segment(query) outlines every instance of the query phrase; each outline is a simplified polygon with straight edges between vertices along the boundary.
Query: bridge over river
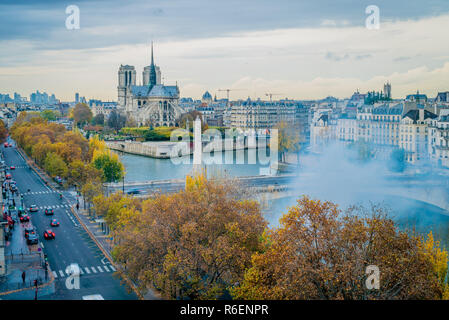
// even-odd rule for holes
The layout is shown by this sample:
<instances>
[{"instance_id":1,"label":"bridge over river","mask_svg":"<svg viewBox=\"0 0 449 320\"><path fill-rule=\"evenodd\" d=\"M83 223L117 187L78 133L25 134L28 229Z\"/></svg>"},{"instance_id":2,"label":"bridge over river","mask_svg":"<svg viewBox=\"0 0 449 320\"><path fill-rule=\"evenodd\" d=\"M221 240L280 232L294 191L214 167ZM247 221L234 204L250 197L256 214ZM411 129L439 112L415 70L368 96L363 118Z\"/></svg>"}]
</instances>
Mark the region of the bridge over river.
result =
<instances>
[{"instance_id":1,"label":"bridge over river","mask_svg":"<svg viewBox=\"0 0 449 320\"><path fill-rule=\"evenodd\" d=\"M365 194L396 196L420 201L431 204L449 212L449 180L447 177L435 176L417 176L413 174L391 174L386 177L384 185L370 186L366 186L363 191ZM310 181L314 174L306 173L297 175L293 174L267 176L242 176L232 178L239 181L243 187L250 188L254 193L258 195L259 200L270 200L287 197L297 197L307 192L301 182L304 180ZM118 191L131 192L138 189L140 193L136 197L148 197L155 194L162 193L171 193L184 189L185 185L185 179L168 179L166 180L152 180L148 181L115 183L105 184L106 193L109 194Z\"/></svg>"}]
</instances>

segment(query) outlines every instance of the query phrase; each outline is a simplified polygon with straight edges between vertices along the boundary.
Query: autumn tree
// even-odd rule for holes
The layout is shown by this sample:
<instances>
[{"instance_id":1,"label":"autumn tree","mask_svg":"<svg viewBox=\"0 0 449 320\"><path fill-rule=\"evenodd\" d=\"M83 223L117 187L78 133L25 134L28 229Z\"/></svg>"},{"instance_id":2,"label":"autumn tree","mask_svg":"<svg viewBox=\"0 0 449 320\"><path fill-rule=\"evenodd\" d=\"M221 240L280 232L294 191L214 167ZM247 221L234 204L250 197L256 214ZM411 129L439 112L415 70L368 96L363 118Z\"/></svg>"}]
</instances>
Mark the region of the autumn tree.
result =
<instances>
[{"instance_id":1,"label":"autumn tree","mask_svg":"<svg viewBox=\"0 0 449 320\"><path fill-rule=\"evenodd\" d=\"M100 179L98 178L94 178L96 179L90 179L82 186L81 191L82 194L84 199L84 205L86 210L86 204L89 211L89 215L91 213L91 209L93 201L94 198L102 193L102 184Z\"/></svg>"},{"instance_id":2,"label":"autumn tree","mask_svg":"<svg viewBox=\"0 0 449 320\"><path fill-rule=\"evenodd\" d=\"M203 178L188 180L186 190L170 195L160 195L152 199L143 201L141 211L128 208L124 208L116 219L127 222L113 232L119 244L114 248L113 254L116 261L124 265L131 278L144 290L153 286L160 290L164 297L170 299L182 298L197 299L215 299L226 296L229 288L242 279L244 272L250 265L252 254L262 249L260 240L266 225L257 202L241 199L240 192L229 183L214 183Z\"/></svg>"},{"instance_id":3,"label":"autumn tree","mask_svg":"<svg viewBox=\"0 0 449 320\"><path fill-rule=\"evenodd\" d=\"M62 178L66 177L68 173L68 169L66 164L62 158L57 154L52 152L51 152L49 153L48 153L44 161L44 167L47 172L53 177L58 176Z\"/></svg>"},{"instance_id":4,"label":"autumn tree","mask_svg":"<svg viewBox=\"0 0 449 320\"><path fill-rule=\"evenodd\" d=\"M8 135L8 132L4 123L3 120L0 120L0 143L3 143L6 139Z\"/></svg>"},{"instance_id":5,"label":"autumn tree","mask_svg":"<svg viewBox=\"0 0 449 320\"><path fill-rule=\"evenodd\" d=\"M78 126L88 123L92 120L93 115L91 110L86 104L82 103L78 103L71 111L70 113L70 117L74 120L75 125Z\"/></svg>"},{"instance_id":6,"label":"autumn tree","mask_svg":"<svg viewBox=\"0 0 449 320\"><path fill-rule=\"evenodd\" d=\"M203 132L208 129L207 123L204 121L202 113L196 110L192 110L192 111L182 114L177 121L178 125L178 127L186 129L187 122L189 122L189 128L192 129L193 127L193 121L197 119L198 118L202 120L202 130Z\"/></svg>"},{"instance_id":7,"label":"autumn tree","mask_svg":"<svg viewBox=\"0 0 449 320\"><path fill-rule=\"evenodd\" d=\"M360 207L354 207L343 213L334 203L315 201L303 196L280 220L280 227L272 230L265 237L266 251L254 254L251 268L246 271L243 282L232 290L234 298L241 299L408 299L432 299L441 298L443 294L438 277L439 272L421 248L420 238L398 230L393 221L387 218L384 210L377 206L367 209ZM370 290L366 285L366 268L370 265L378 266L380 273L380 290Z\"/></svg>"},{"instance_id":8,"label":"autumn tree","mask_svg":"<svg viewBox=\"0 0 449 320\"><path fill-rule=\"evenodd\" d=\"M294 127L290 125L285 121L281 121L273 128L278 130L278 150L280 154L280 160L285 163L286 157L287 152L295 152L299 153L300 147L301 138L299 129ZM299 163L299 156L298 161Z\"/></svg>"},{"instance_id":9,"label":"autumn tree","mask_svg":"<svg viewBox=\"0 0 449 320\"><path fill-rule=\"evenodd\" d=\"M141 201L138 199L128 195L121 193L123 192L118 192L106 197L102 194L98 195L93 198L93 202L95 210L97 216L103 216L108 224L108 225L111 230L115 230L122 227L128 222L122 211L126 209L131 210L141 210Z\"/></svg>"}]
</instances>

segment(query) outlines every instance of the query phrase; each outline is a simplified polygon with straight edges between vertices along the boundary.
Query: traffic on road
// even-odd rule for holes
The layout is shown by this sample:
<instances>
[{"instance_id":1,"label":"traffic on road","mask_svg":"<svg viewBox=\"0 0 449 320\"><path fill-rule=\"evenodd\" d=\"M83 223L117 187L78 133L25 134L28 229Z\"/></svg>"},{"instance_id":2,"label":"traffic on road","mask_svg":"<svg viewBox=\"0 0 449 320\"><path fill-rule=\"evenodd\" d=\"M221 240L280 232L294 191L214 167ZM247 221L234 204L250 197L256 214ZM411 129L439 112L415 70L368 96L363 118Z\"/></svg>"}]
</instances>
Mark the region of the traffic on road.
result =
<instances>
[{"instance_id":1,"label":"traffic on road","mask_svg":"<svg viewBox=\"0 0 449 320\"><path fill-rule=\"evenodd\" d=\"M30 251L42 251L45 255L49 270L54 280L54 288L50 294L40 295L40 299L53 300L65 300L70 299L81 300L87 297L100 297L104 299L137 299L137 296L123 285L118 277L114 276L116 269L105 257L101 250L77 220L71 208L76 206L69 198L64 196L64 189L54 190L33 170L29 166L27 162L16 149L13 141L9 139L1 146L4 162L0 165L5 172L5 179L2 185L2 193L4 201L3 214L9 217L19 227L28 246ZM70 284L66 279L78 275L80 283L79 288ZM72 271L76 269L76 274Z\"/></svg>"}]
</instances>

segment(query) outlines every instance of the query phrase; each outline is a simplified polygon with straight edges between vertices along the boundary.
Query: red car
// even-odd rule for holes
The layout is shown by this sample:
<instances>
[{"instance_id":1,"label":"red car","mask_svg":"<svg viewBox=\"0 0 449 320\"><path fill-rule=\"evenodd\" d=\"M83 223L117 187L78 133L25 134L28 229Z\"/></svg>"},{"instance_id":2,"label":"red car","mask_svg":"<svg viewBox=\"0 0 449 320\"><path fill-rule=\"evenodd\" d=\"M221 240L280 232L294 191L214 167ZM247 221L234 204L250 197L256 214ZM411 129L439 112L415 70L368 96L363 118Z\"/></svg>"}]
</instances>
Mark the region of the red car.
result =
<instances>
[{"instance_id":1,"label":"red car","mask_svg":"<svg viewBox=\"0 0 449 320\"><path fill-rule=\"evenodd\" d=\"M52 219L50 224L52 227L56 227L59 226L59 221L56 219Z\"/></svg>"},{"instance_id":2,"label":"red car","mask_svg":"<svg viewBox=\"0 0 449 320\"><path fill-rule=\"evenodd\" d=\"M44 238L47 240L51 239L55 239L55 234L51 229L47 229L44 233Z\"/></svg>"},{"instance_id":3,"label":"red car","mask_svg":"<svg viewBox=\"0 0 449 320\"><path fill-rule=\"evenodd\" d=\"M5 142L4 145L5 148L8 147L8 142Z\"/></svg>"},{"instance_id":4,"label":"red car","mask_svg":"<svg viewBox=\"0 0 449 320\"><path fill-rule=\"evenodd\" d=\"M37 212L38 211L38 207L35 205L31 205L29 209L30 212Z\"/></svg>"},{"instance_id":5,"label":"red car","mask_svg":"<svg viewBox=\"0 0 449 320\"><path fill-rule=\"evenodd\" d=\"M15 170L15 166L10 166L10 170Z\"/></svg>"},{"instance_id":6,"label":"red car","mask_svg":"<svg viewBox=\"0 0 449 320\"><path fill-rule=\"evenodd\" d=\"M30 221L30 219L29 215L26 214L22 214L20 217L20 222L26 222Z\"/></svg>"},{"instance_id":7,"label":"red car","mask_svg":"<svg viewBox=\"0 0 449 320\"><path fill-rule=\"evenodd\" d=\"M7 180L13 179L12 178L11 174L6 174L6 176L5 176Z\"/></svg>"}]
</instances>

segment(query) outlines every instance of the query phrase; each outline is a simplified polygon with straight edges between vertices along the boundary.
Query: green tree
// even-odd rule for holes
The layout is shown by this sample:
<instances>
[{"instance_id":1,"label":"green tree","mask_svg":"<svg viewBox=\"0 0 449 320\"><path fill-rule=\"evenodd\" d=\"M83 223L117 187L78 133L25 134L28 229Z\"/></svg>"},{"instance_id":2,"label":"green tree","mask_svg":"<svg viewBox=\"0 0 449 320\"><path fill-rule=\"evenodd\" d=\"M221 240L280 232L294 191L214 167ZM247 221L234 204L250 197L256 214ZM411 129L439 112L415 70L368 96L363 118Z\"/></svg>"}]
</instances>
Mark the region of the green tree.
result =
<instances>
[{"instance_id":1,"label":"green tree","mask_svg":"<svg viewBox=\"0 0 449 320\"><path fill-rule=\"evenodd\" d=\"M124 170L123 165L118 158L113 157L108 154L102 154L94 159L93 166L97 169L102 170L103 176L103 180L106 182L117 182L122 178L124 174Z\"/></svg>"},{"instance_id":2,"label":"green tree","mask_svg":"<svg viewBox=\"0 0 449 320\"><path fill-rule=\"evenodd\" d=\"M92 119L92 123L95 125L99 125L103 126L104 124L104 114L100 113L98 114Z\"/></svg>"},{"instance_id":3,"label":"green tree","mask_svg":"<svg viewBox=\"0 0 449 320\"><path fill-rule=\"evenodd\" d=\"M125 126L126 122L126 117L125 117L114 110L109 114L108 123L107 121L108 126L118 132L119 130Z\"/></svg>"},{"instance_id":4,"label":"green tree","mask_svg":"<svg viewBox=\"0 0 449 320\"><path fill-rule=\"evenodd\" d=\"M58 154L51 152L47 154L47 155L44 162L44 168L52 177L59 176L62 178L66 177L68 173L68 168L66 164L62 158Z\"/></svg>"},{"instance_id":5,"label":"green tree","mask_svg":"<svg viewBox=\"0 0 449 320\"><path fill-rule=\"evenodd\" d=\"M50 110L45 110L40 113L41 117L47 120L48 121L54 121L58 119L62 115L58 112L60 111Z\"/></svg>"}]
</instances>

